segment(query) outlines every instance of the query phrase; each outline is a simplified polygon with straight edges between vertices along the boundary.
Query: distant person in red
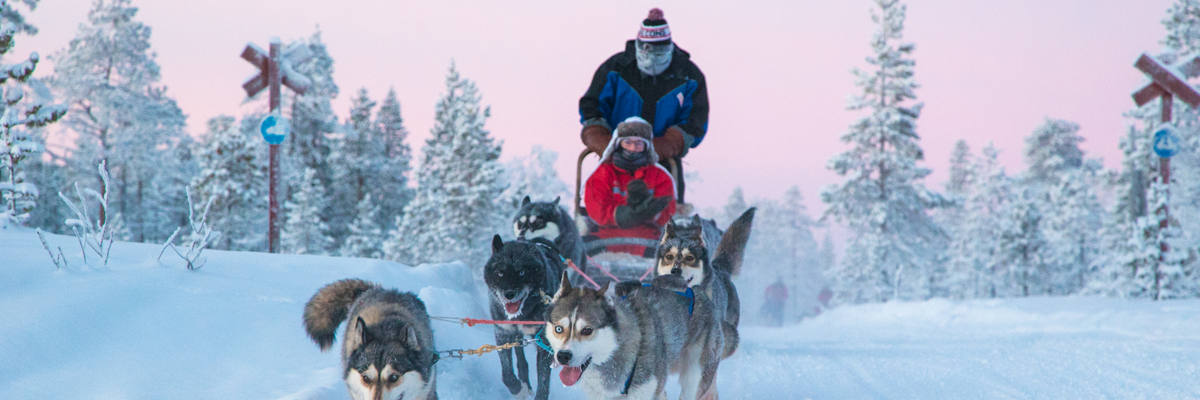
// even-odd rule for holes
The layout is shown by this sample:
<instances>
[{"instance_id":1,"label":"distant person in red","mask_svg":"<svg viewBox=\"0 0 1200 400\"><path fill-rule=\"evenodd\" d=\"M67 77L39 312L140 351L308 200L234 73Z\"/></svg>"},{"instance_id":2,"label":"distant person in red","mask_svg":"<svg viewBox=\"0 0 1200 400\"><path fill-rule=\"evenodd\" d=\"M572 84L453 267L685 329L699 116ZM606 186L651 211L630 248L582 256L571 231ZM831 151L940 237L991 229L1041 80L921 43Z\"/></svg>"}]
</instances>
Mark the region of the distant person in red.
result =
<instances>
[{"instance_id":1,"label":"distant person in red","mask_svg":"<svg viewBox=\"0 0 1200 400\"><path fill-rule=\"evenodd\" d=\"M767 325L772 326L783 326L783 312L785 303L788 297L788 291L781 278L777 278L776 282L768 286L765 290L765 301L761 311Z\"/></svg>"},{"instance_id":2,"label":"distant person in red","mask_svg":"<svg viewBox=\"0 0 1200 400\"><path fill-rule=\"evenodd\" d=\"M601 158L601 163L586 182L585 199L587 214L600 227L597 231L585 237L585 241L618 237L629 237L659 239L664 226L675 212L674 183L669 173L658 164L658 157L653 146L651 125L639 117L630 117L617 126ZM607 247L609 252L624 252L643 257L653 257L654 249L641 246L615 245Z\"/></svg>"}]
</instances>

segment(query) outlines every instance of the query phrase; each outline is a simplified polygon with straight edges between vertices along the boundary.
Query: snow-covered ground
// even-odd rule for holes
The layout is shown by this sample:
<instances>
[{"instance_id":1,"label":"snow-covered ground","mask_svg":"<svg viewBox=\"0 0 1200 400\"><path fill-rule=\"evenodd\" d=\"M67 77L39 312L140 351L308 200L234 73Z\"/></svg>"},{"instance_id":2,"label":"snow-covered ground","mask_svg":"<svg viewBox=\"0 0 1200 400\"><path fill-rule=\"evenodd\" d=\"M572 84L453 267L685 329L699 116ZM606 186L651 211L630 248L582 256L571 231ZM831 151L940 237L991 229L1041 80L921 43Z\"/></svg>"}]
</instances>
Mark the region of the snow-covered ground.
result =
<instances>
[{"instance_id":1,"label":"snow-covered ground","mask_svg":"<svg viewBox=\"0 0 1200 400\"><path fill-rule=\"evenodd\" d=\"M464 264L426 265L414 268L377 260L210 251L204 268L189 272L172 253L157 261L158 245L117 243L108 267L83 267L74 237L47 235L52 246L62 246L71 267L57 271L33 231L0 228L0 398L165 399L346 399L336 350L324 354L302 333L302 305L321 285L346 277L358 277L418 293L434 316L485 317L480 289ZM741 350L722 364L717 381L722 398L905 399L1011 398L1148 399L1200 398L1200 300L1153 302L1086 297L961 301L941 300L842 307L796 325L779 328L743 326ZM441 399L510 399L501 383L495 354L461 360L447 359L437 364ZM434 321L438 348L474 348L494 340L491 327L467 327ZM577 388L564 388L555 376L551 390L553 399L583 399Z\"/></svg>"}]
</instances>

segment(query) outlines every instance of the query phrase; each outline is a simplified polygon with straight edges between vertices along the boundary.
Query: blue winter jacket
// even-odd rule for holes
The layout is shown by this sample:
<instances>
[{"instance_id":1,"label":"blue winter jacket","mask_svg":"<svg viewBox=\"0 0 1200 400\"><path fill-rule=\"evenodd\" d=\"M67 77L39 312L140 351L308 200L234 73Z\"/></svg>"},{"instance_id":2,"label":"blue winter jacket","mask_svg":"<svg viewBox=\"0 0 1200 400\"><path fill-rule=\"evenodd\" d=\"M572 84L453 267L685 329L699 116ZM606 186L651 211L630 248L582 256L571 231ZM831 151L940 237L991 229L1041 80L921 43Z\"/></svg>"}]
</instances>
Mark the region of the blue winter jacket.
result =
<instances>
[{"instance_id":1,"label":"blue winter jacket","mask_svg":"<svg viewBox=\"0 0 1200 400\"><path fill-rule=\"evenodd\" d=\"M655 76L647 76L637 68L634 40L626 42L625 51L614 55L604 62L596 71L591 84L579 103L581 122L585 125L599 124L611 128L631 116L639 116L652 123L655 137L661 137L667 128L677 125L684 133L685 146L693 149L702 141L707 129L709 107L704 76L697 66L690 61L690 55L676 46L671 63L665 71Z\"/></svg>"}]
</instances>

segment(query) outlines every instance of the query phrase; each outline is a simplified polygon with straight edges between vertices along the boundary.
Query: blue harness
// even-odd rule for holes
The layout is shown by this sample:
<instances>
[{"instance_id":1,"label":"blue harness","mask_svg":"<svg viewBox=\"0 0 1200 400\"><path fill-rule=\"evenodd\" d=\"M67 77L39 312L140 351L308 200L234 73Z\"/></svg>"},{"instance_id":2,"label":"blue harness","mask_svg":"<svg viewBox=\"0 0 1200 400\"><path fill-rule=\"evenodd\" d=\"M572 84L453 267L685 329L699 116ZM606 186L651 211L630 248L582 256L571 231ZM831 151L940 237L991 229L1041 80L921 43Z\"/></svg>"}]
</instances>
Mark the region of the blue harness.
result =
<instances>
[{"instance_id":1,"label":"blue harness","mask_svg":"<svg viewBox=\"0 0 1200 400\"><path fill-rule=\"evenodd\" d=\"M694 293L690 286L683 292L673 292L679 295L689 299L689 315L692 315L694 308ZM653 286L649 283L643 283L642 286L647 287ZM621 296L622 301L629 296Z\"/></svg>"}]
</instances>

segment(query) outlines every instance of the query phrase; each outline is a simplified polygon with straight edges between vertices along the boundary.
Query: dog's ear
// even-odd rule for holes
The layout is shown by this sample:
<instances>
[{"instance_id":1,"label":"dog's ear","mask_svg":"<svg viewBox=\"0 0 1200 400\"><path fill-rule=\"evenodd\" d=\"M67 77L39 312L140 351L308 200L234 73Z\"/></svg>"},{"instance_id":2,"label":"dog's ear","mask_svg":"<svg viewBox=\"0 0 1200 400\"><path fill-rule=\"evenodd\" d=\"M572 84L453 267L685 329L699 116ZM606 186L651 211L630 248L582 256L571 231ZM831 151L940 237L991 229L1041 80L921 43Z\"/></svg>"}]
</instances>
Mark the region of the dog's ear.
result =
<instances>
[{"instance_id":1,"label":"dog's ear","mask_svg":"<svg viewBox=\"0 0 1200 400\"><path fill-rule=\"evenodd\" d=\"M552 301L556 301L565 295L569 294L572 288L568 276L568 272L564 271L561 278L560 286L558 290L554 295Z\"/></svg>"},{"instance_id":2,"label":"dog's ear","mask_svg":"<svg viewBox=\"0 0 1200 400\"><path fill-rule=\"evenodd\" d=\"M555 205L553 206L558 206L561 199L561 196L557 196L553 203Z\"/></svg>"},{"instance_id":3,"label":"dog's ear","mask_svg":"<svg viewBox=\"0 0 1200 400\"><path fill-rule=\"evenodd\" d=\"M669 220L664 228L664 234L661 240L661 243L666 243L666 241L677 236L675 232L676 227L673 220Z\"/></svg>"},{"instance_id":4,"label":"dog's ear","mask_svg":"<svg viewBox=\"0 0 1200 400\"><path fill-rule=\"evenodd\" d=\"M523 200L522 203L522 207L523 207L530 204L531 202L530 196L526 195Z\"/></svg>"},{"instance_id":5,"label":"dog's ear","mask_svg":"<svg viewBox=\"0 0 1200 400\"><path fill-rule=\"evenodd\" d=\"M421 348L418 342L416 331L412 325L406 325L403 329L401 333L406 345L410 348Z\"/></svg>"},{"instance_id":6,"label":"dog's ear","mask_svg":"<svg viewBox=\"0 0 1200 400\"><path fill-rule=\"evenodd\" d=\"M498 253L503 247L503 241L498 233L493 238L492 245L493 253Z\"/></svg>"},{"instance_id":7,"label":"dog's ear","mask_svg":"<svg viewBox=\"0 0 1200 400\"><path fill-rule=\"evenodd\" d=\"M609 282L607 282L603 285L597 290L597 296L601 296L602 297L606 296L606 294L608 294L611 282L610 280Z\"/></svg>"},{"instance_id":8,"label":"dog's ear","mask_svg":"<svg viewBox=\"0 0 1200 400\"><path fill-rule=\"evenodd\" d=\"M355 337L357 341L357 346L361 346L367 343L370 338L370 335L368 331L364 320L363 320L361 316L356 318Z\"/></svg>"}]
</instances>

